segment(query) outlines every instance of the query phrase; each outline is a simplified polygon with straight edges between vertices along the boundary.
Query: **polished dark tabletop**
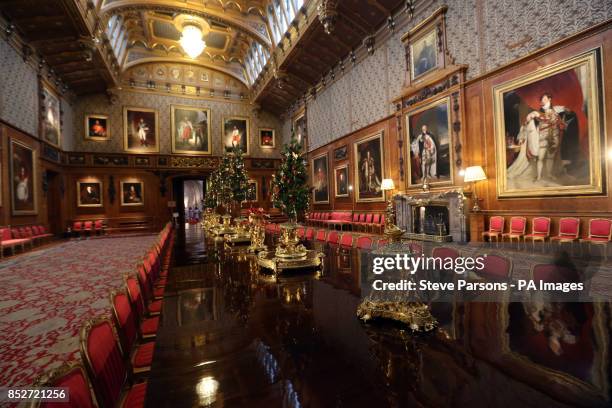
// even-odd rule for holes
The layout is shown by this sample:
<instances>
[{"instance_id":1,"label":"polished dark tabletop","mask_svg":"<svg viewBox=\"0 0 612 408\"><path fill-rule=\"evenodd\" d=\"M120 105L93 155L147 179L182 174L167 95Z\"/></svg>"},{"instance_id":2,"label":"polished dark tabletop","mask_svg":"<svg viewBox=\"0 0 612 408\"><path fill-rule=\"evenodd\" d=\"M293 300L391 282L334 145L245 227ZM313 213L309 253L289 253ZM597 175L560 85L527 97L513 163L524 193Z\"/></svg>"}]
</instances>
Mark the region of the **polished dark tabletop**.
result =
<instances>
[{"instance_id":1,"label":"polished dark tabletop","mask_svg":"<svg viewBox=\"0 0 612 408\"><path fill-rule=\"evenodd\" d=\"M610 396L610 308L608 304L592 303L534 306L515 303L432 303L432 312L440 322L440 329L428 334L412 334L402 326L388 323L361 323L355 313L362 291L359 267L365 253L320 245L318 249L326 253L325 267L322 272L286 273L276 279L258 268L253 256L240 251L228 251L206 240L200 227L177 230L174 265L170 271L146 398L146 407L391 407L432 406L519 407L609 406Z\"/></svg>"}]
</instances>

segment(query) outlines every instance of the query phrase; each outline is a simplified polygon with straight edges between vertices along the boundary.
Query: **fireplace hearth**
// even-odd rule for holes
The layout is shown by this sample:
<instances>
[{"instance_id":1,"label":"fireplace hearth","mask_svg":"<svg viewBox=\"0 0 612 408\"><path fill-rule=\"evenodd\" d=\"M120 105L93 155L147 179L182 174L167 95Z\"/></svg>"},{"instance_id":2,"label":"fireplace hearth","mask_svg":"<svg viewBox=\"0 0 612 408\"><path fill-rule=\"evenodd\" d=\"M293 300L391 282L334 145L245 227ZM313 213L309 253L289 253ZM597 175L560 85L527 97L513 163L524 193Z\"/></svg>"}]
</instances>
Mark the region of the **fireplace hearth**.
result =
<instances>
[{"instance_id":1,"label":"fireplace hearth","mask_svg":"<svg viewBox=\"0 0 612 408\"><path fill-rule=\"evenodd\" d=\"M465 197L462 190L454 190L439 192L419 192L412 195L404 194L395 196L394 200L396 212L397 224L405 232L402 238L416 240L442 242L467 242L465 207Z\"/></svg>"}]
</instances>

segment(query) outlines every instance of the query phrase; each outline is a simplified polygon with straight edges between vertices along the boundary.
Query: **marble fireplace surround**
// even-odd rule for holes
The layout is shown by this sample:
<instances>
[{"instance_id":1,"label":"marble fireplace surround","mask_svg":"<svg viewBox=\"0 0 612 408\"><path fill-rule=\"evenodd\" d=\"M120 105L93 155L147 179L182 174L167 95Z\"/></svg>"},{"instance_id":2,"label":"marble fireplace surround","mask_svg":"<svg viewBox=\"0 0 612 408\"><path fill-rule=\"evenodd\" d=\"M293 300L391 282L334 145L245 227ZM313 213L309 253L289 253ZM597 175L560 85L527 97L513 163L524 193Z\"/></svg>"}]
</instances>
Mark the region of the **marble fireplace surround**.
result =
<instances>
[{"instance_id":1,"label":"marble fireplace surround","mask_svg":"<svg viewBox=\"0 0 612 408\"><path fill-rule=\"evenodd\" d=\"M413 207L442 206L448 207L448 222L449 226L447 234L455 242L466 243L468 234L466 227L465 196L462 189L453 189L453 190L422 192L413 192L401 193L394 196L394 202L396 214L396 223L401 229L406 231L405 238L433 241L448 241L449 239L445 239L431 235L414 234L407 236L415 231L415 222L413 212Z\"/></svg>"}]
</instances>

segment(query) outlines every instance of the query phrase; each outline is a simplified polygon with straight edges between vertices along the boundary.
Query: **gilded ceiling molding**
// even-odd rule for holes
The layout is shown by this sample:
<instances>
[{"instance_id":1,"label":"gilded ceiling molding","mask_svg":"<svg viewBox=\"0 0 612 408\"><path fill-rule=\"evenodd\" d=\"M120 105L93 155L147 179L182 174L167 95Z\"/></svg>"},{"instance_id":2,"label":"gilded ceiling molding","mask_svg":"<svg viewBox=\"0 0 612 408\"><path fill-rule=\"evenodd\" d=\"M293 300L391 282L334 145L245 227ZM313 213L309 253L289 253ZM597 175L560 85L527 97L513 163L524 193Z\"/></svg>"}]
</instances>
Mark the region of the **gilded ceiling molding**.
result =
<instances>
[{"instance_id":1,"label":"gilded ceiling molding","mask_svg":"<svg viewBox=\"0 0 612 408\"><path fill-rule=\"evenodd\" d=\"M249 25L247 20L229 15L226 10L218 10L202 5L187 3L180 1L158 0L118 0L102 7L102 13L109 15L127 12L136 12L149 11L171 13L182 13L189 14L221 23L229 26L256 40L268 49L272 48L271 40L255 28Z\"/></svg>"},{"instance_id":2,"label":"gilded ceiling molding","mask_svg":"<svg viewBox=\"0 0 612 408\"><path fill-rule=\"evenodd\" d=\"M156 63L185 64L193 66L198 66L222 73L236 79L248 89L250 88L245 78L241 77L235 72L213 64L209 64L204 62L191 60L187 58L165 57L148 57L146 58L140 59L126 64L124 68L124 73L137 66L142 65Z\"/></svg>"}]
</instances>

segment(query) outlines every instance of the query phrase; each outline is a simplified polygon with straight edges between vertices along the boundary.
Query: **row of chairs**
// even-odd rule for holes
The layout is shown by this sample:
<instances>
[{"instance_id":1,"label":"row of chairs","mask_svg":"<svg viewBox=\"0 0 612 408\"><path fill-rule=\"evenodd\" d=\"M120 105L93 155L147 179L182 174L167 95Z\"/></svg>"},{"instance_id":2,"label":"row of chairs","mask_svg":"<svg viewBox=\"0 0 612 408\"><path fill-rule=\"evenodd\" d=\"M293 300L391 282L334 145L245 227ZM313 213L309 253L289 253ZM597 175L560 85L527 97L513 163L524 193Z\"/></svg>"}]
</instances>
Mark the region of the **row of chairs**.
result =
<instances>
[{"instance_id":1,"label":"row of chairs","mask_svg":"<svg viewBox=\"0 0 612 408\"><path fill-rule=\"evenodd\" d=\"M34 387L65 387L69 389L70 401L66 406L83 408L96 407L144 407L147 386L146 373L150 370L154 353L154 341L158 329L164 291L174 238L170 223L160 233L156 242L138 265L136 273L124 276L125 288L110 293L110 303L113 317L99 317L88 320L80 329L80 340L82 364L65 364L61 367L39 377L35 383ZM56 406L51 403L42 402L41 406Z\"/></svg>"},{"instance_id":2,"label":"row of chairs","mask_svg":"<svg viewBox=\"0 0 612 408\"><path fill-rule=\"evenodd\" d=\"M94 233L98 235L104 234L105 230L105 226L103 220L99 219L94 221L74 221L72 225L71 231L74 236L79 236L82 234L86 235L90 235Z\"/></svg>"},{"instance_id":3,"label":"row of chairs","mask_svg":"<svg viewBox=\"0 0 612 408\"><path fill-rule=\"evenodd\" d=\"M376 213L353 213L351 218L347 220L337 220L333 218L333 212L313 212L308 215L306 219L306 225L323 226L335 229L339 226L342 231L345 225L350 227L351 231L375 232L380 234L384 231L385 216L384 214Z\"/></svg>"},{"instance_id":4,"label":"row of chairs","mask_svg":"<svg viewBox=\"0 0 612 408\"><path fill-rule=\"evenodd\" d=\"M4 248L10 248L14 256L15 252L15 247L21 247L23 253L24 252L27 244L33 249L35 243L41 243L54 235L48 232L45 226L41 225L32 225L34 226L16 227L10 227L0 228L0 258L4 257Z\"/></svg>"},{"instance_id":5,"label":"row of chairs","mask_svg":"<svg viewBox=\"0 0 612 408\"><path fill-rule=\"evenodd\" d=\"M612 238L612 220L600 218L589 219L589 228L587 236L580 238L580 219L571 217L567 217L559 219L559 233L555 236L551 236L550 232L552 223L550 218L546 217L534 217L532 220L532 230L530 234L526 234L527 222L527 218L520 216L511 217L508 232L504 232L505 218L502 216L492 216L489 221L489 229L482 234L483 240L495 241L498 243L506 239L510 242L517 241L517 247L520 247L521 239L526 247L526 242L530 240L534 248L536 242L556 242L560 245L564 243L569 243L573 249L573 242L586 243L590 245L598 245L603 247L604 256L607 260L607 247Z\"/></svg>"}]
</instances>

